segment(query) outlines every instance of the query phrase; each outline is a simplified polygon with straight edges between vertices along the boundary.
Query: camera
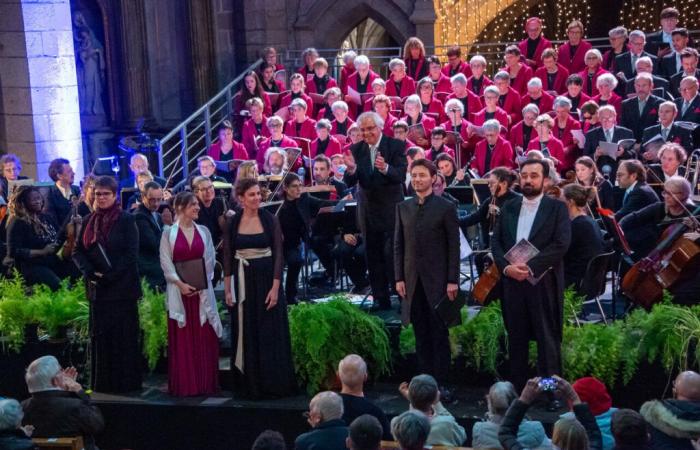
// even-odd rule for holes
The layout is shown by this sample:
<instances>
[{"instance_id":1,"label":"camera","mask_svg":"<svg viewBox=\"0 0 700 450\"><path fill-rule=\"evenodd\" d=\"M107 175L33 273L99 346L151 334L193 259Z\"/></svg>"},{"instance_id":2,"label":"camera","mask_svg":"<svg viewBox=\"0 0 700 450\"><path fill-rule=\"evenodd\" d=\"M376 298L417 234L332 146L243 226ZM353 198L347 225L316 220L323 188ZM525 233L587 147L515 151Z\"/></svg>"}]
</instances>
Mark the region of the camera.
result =
<instances>
[{"instance_id":1,"label":"camera","mask_svg":"<svg viewBox=\"0 0 700 450\"><path fill-rule=\"evenodd\" d=\"M552 391L556 390L557 384L556 380L553 378L543 378L539 381L538 385L541 390L546 392L548 391Z\"/></svg>"}]
</instances>

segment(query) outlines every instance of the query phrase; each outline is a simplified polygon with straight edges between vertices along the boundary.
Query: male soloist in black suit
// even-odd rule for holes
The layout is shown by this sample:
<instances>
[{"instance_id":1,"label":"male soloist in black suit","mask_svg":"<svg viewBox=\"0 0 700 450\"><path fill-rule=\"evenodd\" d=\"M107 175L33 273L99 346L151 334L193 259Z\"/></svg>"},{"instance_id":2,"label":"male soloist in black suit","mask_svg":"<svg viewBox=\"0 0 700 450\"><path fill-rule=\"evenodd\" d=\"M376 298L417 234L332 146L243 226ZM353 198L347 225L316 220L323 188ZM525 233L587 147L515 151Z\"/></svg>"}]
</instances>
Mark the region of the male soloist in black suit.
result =
<instances>
[{"instance_id":1,"label":"male soloist in black suit","mask_svg":"<svg viewBox=\"0 0 700 450\"><path fill-rule=\"evenodd\" d=\"M163 223L160 215L157 211L163 199L163 190L157 182L148 182L144 187L141 197L141 203L135 211L134 216L139 236L139 255L138 262L139 274L144 277L151 288L159 287L164 291L165 283L163 271L160 262L160 245Z\"/></svg>"},{"instance_id":2,"label":"male soloist in black suit","mask_svg":"<svg viewBox=\"0 0 700 450\"><path fill-rule=\"evenodd\" d=\"M378 114L371 112L360 114L358 121L364 140L353 145L346 157L347 169L343 180L349 188L359 184L357 191L359 222L366 248L366 254L371 287L375 305L383 309L390 309L389 283L393 281L392 264L393 248L393 238L395 218L395 205L403 200L403 187L407 163L404 151L404 142L382 135L383 121Z\"/></svg>"},{"instance_id":3,"label":"male soloist in black suit","mask_svg":"<svg viewBox=\"0 0 700 450\"><path fill-rule=\"evenodd\" d=\"M420 373L432 374L441 386L446 383L450 361L450 351L448 330L442 319L435 313L435 307L447 296L451 301L456 298L459 279L459 256L460 246L456 206L452 202L433 194L432 185L437 173L434 163L426 160L415 160L411 166L412 185L416 193L414 197L398 204L396 208L396 227L394 239L394 262L397 292L405 300L401 312L404 325L413 324L416 337L416 349Z\"/></svg>"},{"instance_id":4,"label":"male soloist in black suit","mask_svg":"<svg viewBox=\"0 0 700 450\"><path fill-rule=\"evenodd\" d=\"M517 389L522 389L527 381L529 341L533 338L537 343L538 356L537 369L539 377L561 373L561 347L563 320L563 299L564 283L563 260L571 239L570 221L565 203L542 194L543 183L549 172L549 166L541 161L529 160L521 166L521 184L523 197L511 200L504 204L495 227L491 245L496 265L503 275L503 292L502 307L504 321L508 335L511 378ZM533 244L540 252L525 264L509 264L504 255L523 237ZM534 285L527 279L529 275L540 280Z\"/></svg>"}]
</instances>

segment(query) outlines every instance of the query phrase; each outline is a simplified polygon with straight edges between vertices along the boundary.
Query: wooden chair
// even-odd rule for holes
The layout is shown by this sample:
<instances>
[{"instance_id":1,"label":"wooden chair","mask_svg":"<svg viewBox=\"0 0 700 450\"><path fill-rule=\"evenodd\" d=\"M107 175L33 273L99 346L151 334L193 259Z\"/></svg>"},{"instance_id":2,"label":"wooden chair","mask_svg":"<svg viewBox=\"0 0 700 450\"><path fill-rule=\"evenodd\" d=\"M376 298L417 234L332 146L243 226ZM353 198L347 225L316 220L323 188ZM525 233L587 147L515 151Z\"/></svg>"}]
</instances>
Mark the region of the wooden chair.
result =
<instances>
[{"instance_id":1,"label":"wooden chair","mask_svg":"<svg viewBox=\"0 0 700 450\"><path fill-rule=\"evenodd\" d=\"M45 449L60 450L84 450L84 445L82 436L77 436L75 437L47 438L33 438L32 440L36 447L41 450Z\"/></svg>"}]
</instances>

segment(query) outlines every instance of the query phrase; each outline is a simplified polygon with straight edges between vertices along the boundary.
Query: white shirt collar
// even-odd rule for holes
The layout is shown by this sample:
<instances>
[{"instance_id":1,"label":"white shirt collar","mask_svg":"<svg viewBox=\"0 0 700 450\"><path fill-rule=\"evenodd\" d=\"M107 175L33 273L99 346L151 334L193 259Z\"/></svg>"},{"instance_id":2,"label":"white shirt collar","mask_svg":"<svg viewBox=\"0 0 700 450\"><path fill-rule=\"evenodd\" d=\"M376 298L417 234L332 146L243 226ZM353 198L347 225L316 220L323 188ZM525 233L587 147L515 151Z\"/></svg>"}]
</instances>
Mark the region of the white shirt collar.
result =
<instances>
[{"instance_id":1,"label":"white shirt collar","mask_svg":"<svg viewBox=\"0 0 700 450\"><path fill-rule=\"evenodd\" d=\"M69 200L72 194L72 191L70 186L66 189L65 189L61 186L59 182L56 182L56 186L63 196L65 198Z\"/></svg>"},{"instance_id":2,"label":"white shirt collar","mask_svg":"<svg viewBox=\"0 0 700 450\"><path fill-rule=\"evenodd\" d=\"M637 182L636 180L633 184L626 189L626 192L631 192L635 187L637 183Z\"/></svg>"},{"instance_id":3,"label":"white shirt collar","mask_svg":"<svg viewBox=\"0 0 700 450\"><path fill-rule=\"evenodd\" d=\"M544 195L542 192L540 195L532 199L528 199L527 197L523 196L522 200L522 204L527 206L530 207L538 207Z\"/></svg>"}]
</instances>

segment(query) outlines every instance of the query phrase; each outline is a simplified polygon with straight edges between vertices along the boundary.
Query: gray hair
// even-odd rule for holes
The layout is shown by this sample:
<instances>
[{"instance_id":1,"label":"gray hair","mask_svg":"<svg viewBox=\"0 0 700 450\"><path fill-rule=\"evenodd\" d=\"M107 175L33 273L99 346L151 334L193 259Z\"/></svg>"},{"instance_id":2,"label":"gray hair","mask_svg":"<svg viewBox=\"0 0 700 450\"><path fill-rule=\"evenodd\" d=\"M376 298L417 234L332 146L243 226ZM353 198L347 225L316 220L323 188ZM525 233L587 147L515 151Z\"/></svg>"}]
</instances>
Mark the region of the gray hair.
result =
<instances>
[{"instance_id":1,"label":"gray hair","mask_svg":"<svg viewBox=\"0 0 700 450\"><path fill-rule=\"evenodd\" d=\"M376 85L386 86L386 82L382 79L380 78L376 78L372 81L371 86L373 87Z\"/></svg>"},{"instance_id":2,"label":"gray hair","mask_svg":"<svg viewBox=\"0 0 700 450\"><path fill-rule=\"evenodd\" d=\"M304 59L305 61L306 56L311 55L318 57L319 55L318 51L313 47L309 47L309 48L304 49L301 55L303 61Z\"/></svg>"},{"instance_id":3,"label":"gray hair","mask_svg":"<svg viewBox=\"0 0 700 450\"><path fill-rule=\"evenodd\" d=\"M456 74L450 78L451 83L460 83L465 85L467 84L467 80L466 76L462 73L458 73Z\"/></svg>"},{"instance_id":4,"label":"gray hair","mask_svg":"<svg viewBox=\"0 0 700 450\"><path fill-rule=\"evenodd\" d=\"M602 112L607 112L612 113L613 116L617 116L617 112L614 106L609 104L607 105L601 106L598 111L598 113L599 117Z\"/></svg>"},{"instance_id":5,"label":"gray hair","mask_svg":"<svg viewBox=\"0 0 700 450\"><path fill-rule=\"evenodd\" d=\"M570 99L568 97L564 96L559 96L557 97L556 97L553 103L553 108L561 107L565 107L569 109L573 108L572 107L572 103Z\"/></svg>"},{"instance_id":6,"label":"gray hair","mask_svg":"<svg viewBox=\"0 0 700 450\"><path fill-rule=\"evenodd\" d=\"M638 68L640 65L645 64L650 68L653 68L653 63L650 57L646 56L643 56L638 59L637 60L635 64L635 68Z\"/></svg>"},{"instance_id":7,"label":"gray hair","mask_svg":"<svg viewBox=\"0 0 700 450\"><path fill-rule=\"evenodd\" d=\"M457 107L460 111L463 116L464 112L464 106L460 100L455 98L452 98L447 101L444 109L446 114L449 114L451 110L455 107Z\"/></svg>"},{"instance_id":8,"label":"gray hair","mask_svg":"<svg viewBox=\"0 0 700 450\"><path fill-rule=\"evenodd\" d=\"M404 103L404 107L408 104L412 104L417 106L420 107L422 106L420 97L416 94L412 94L405 99Z\"/></svg>"},{"instance_id":9,"label":"gray hair","mask_svg":"<svg viewBox=\"0 0 700 450\"><path fill-rule=\"evenodd\" d=\"M359 66L364 66L368 67L369 65L369 60L367 56L365 55L358 55L354 60L353 64L355 68L359 68Z\"/></svg>"},{"instance_id":10,"label":"gray hair","mask_svg":"<svg viewBox=\"0 0 700 450\"><path fill-rule=\"evenodd\" d=\"M697 88L698 84L698 79L694 76L687 76L682 79L680 84L686 83L693 83Z\"/></svg>"},{"instance_id":11,"label":"gray hair","mask_svg":"<svg viewBox=\"0 0 700 450\"><path fill-rule=\"evenodd\" d=\"M673 176L666 180L663 187L667 190L672 190L666 188L675 188L671 189L680 191L679 201L680 200L684 202L687 201L690 197L692 189L691 185L689 181L683 177L677 176Z\"/></svg>"},{"instance_id":12,"label":"gray hair","mask_svg":"<svg viewBox=\"0 0 700 450\"><path fill-rule=\"evenodd\" d=\"M17 429L20 425L23 417L23 411L18 401L13 399L0 400L0 431L13 430Z\"/></svg>"},{"instance_id":13,"label":"gray hair","mask_svg":"<svg viewBox=\"0 0 700 450\"><path fill-rule=\"evenodd\" d=\"M596 85L598 88L602 85L606 85L610 87L611 89L615 89L616 88L618 83L617 79L613 74L609 73L605 73L601 75L597 78Z\"/></svg>"},{"instance_id":14,"label":"gray hair","mask_svg":"<svg viewBox=\"0 0 700 450\"><path fill-rule=\"evenodd\" d=\"M590 49L585 53L585 57L584 59L588 57L588 56L592 54L596 56L598 60L602 62L602 56L601 52L597 49Z\"/></svg>"},{"instance_id":15,"label":"gray hair","mask_svg":"<svg viewBox=\"0 0 700 450\"><path fill-rule=\"evenodd\" d=\"M297 98L293 100L289 106L291 108L298 107L302 108L306 111L308 108L308 106L305 100L301 98Z\"/></svg>"},{"instance_id":16,"label":"gray hair","mask_svg":"<svg viewBox=\"0 0 700 450\"><path fill-rule=\"evenodd\" d=\"M494 75L494 81L497 80L504 80L510 82L510 76L508 72L501 70Z\"/></svg>"},{"instance_id":17,"label":"gray hair","mask_svg":"<svg viewBox=\"0 0 700 450\"><path fill-rule=\"evenodd\" d=\"M335 111L337 109L343 110L347 113L349 110L348 106L346 102L341 100L339 100L334 102L331 106L331 111Z\"/></svg>"},{"instance_id":18,"label":"gray hair","mask_svg":"<svg viewBox=\"0 0 700 450\"><path fill-rule=\"evenodd\" d=\"M399 443L401 449L410 450L418 450L423 448L430 432L431 425L427 417L421 412L409 410L396 417L391 424L391 431L393 436Z\"/></svg>"},{"instance_id":19,"label":"gray hair","mask_svg":"<svg viewBox=\"0 0 700 450\"><path fill-rule=\"evenodd\" d=\"M373 111L368 111L359 115L356 121L357 124L359 124L366 119L372 119L375 124L378 128L383 129L385 124L384 119L377 113Z\"/></svg>"},{"instance_id":20,"label":"gray hair","mask_svg":"<svg viewBox=\"0 0 700 450\"><path fill-rule=\"evenodd\" d=\"M338 369L338 374L342 384L352 387L361 387L363 384L367 376L367 366L363 358L355 354L350 354L345 357L339 362Z\"/></svg>"},{"instance_id":21,"label":"gray hair","mask_svg":"<svg viewBox=\"0 0 700 450\"><path fill-rule=\"evenodd\" d=\"M421 374L412 378L408 390L408 394L411 405L416 409L420 411L429 411L432 406L439 398L439 390L437 382L431 375L425 374Z\"/></svg>"},{"instance_id":22,"label":"gray hair","mask_svg":"<svg viewBox=\"0 0 700 450\"><path fill-rule=\"evenodd\" d=\"M344 52L342 56L344 63L346 63L347 64L349 60L353 60L357 57L357 53L353 50L349 50L345 52Z\"/></svg>"},{"instance_id":23,"label":"gray hair","mask_svg":"<svg viewBox=\"0 0 700 450\"><path fill-rule=\"evenodd\" d=\"M331 122L327 119L326 118L322 118L316 123L315 128L316 130L323 129L331 130L332 128Z\"/></svg>"},{"instance_id":24,"label":"gray hair","mask_svg":"<svg viewBox=\"0 0 700 450\"><path fill-rule=\"evenodd\" d=\"M29 393L33 393L43 391L50 390L54 388L52 381L55 376L61 371L61 367L57 359L53 356L47 355L34 360L28 367L26 371L25 378Z\"/></svg>"},{"instance_id":25,"label":"gray hair","mask_svg":"<svg viewBox=\"0 0 700 450\"><path fill-rule=\"evenodd\" d=\"M401 67L405 70L405 64L403 60L398 58L394 58L392 59L391 59L388 65L389 69L393 71L395 67Z\"/></svg>"},{"instance_id":26,"label":"gray hair","mask_svg":"<svg viewBox=\"0 0 700 450\"><path fill-rule=\"evenodd\" d=\"M284 120L280 117L276 115L275 115L268 117L266 124L269 128L271 128L276 125L277 126L284 126Z\"/></svg>"},{"instance_id":27,"label":"gray hair","mask_svg":"<svg viewBox=\"0 0 700 450\"><path fill-rule=\"evenodd\" d=\"M476 63L483 64L481 65L486 66L486 62L485 58L481 55L475 55L469 60L470 65Z\"/></svg>"},{"instance_id":28,"label":"gray hair","mask_svg":"<svg viewBox=\"0 0 700 450\"><path fill-rule=\"evenodd\" d=\"M653 78L652 74L645 72L638 72L635 78L635 81L642 79L648 81L653 87Z\"/></svg>"},{"instance_id":29,"label":"gray hair","mask_svg":"<svg viewBox=\"0 0 700 450\"><path fill-rule=\"evenodd\" d=\"M507 381L500 381L493 384L490 388L486 398L488 407L488 411L490 415L504 416L510 405L517 397L517 393L512 383Z\"/></svg>"},{"instance_id":30,"label":"gray hair","mask_svg":"<svg viewBox=\"0 0 700 450\"><path fill-rule=\"evenodd\" d=\"M529 103L523 107L522 112L523 117L525 114L530 112L536 114L534 115L539 116L540 113L539 108L536 104L532 103Z\"/></svg>"},{"instance_id":31,"label":"gray hair","mask_svg":"<svg viewBox=\"0 0 700 450\"><path fill-rule=\"evenodd\" d=\"M342 418L344 412L343 407L343 400L337 393L330 391L324 391L315 395L310 402L310 410L316 410L321 418L321 422L324 422Z\"/></svg>"},{"instance_id":32,"label":"gray hair","mask_svg":"<svg viewBox=\"0 0 700 450\"><path fill-rule=\"evenodd\" d=\"M644 32L640 30L636 29L638 30L633 30L633 31L629 33L629 38L630 40L633 38L642 38L642 40L646 42L646 36Z\"/></svg>"},{"instance_id":33,"label":"gray hair","mask_svg":"<svg viewBox=\"0 0 700 450\"><path fill-rule=\"evenodd\" d=\"M542 85L542 80L538 77L533 77L528 81L527 86L528 88L533 87L535 87L542 88L543 84Z\"/></svg>"},{"instance_id":34,"label":"gray hair","mask_svg":"<svg viewBox=\"0 0 700 450\"><path fill-rule=\"evenodd\" d=\"M486 96L486 94L495 94L496 96L500 96L500 92L497 86L493 85L491 85L485 88L484 87L483 95Z\"/></svg>"},{"instance_id":35,"label":"gray hair","mask_svg":"<svg viewBox=\"0 0 700 450\"><path fill-rule=\"evenodd\" d=\"M498 120L494 119L490 119L490 120L485 121L482 127L485 132L488 131L493 131L500 132L501 126L500 122Z\"/></svg>"},{"instance_id":36,"label":"gray hair","mask_svg":"<svg viewBox=\"0 0 700 450\"><path fill-rule=\"evenodd\" d=\"M609 37L622 36L627 37L628 32L626 28L622 26L619 26L614 28L609 31Z\"/></svg>"},{"instance_id":37,"label":"gray hair","mask_svg":"<svg viewBox=\"0 0 700 450\"><path fill-rule=\"evenodd\" d=\"M658 105L659 112L660 111L662 107L668 107L673 109L674 113L677 113L678 109L677 105L674 102L670 101L665 101Z\"/></svg>"}]
</instances>

